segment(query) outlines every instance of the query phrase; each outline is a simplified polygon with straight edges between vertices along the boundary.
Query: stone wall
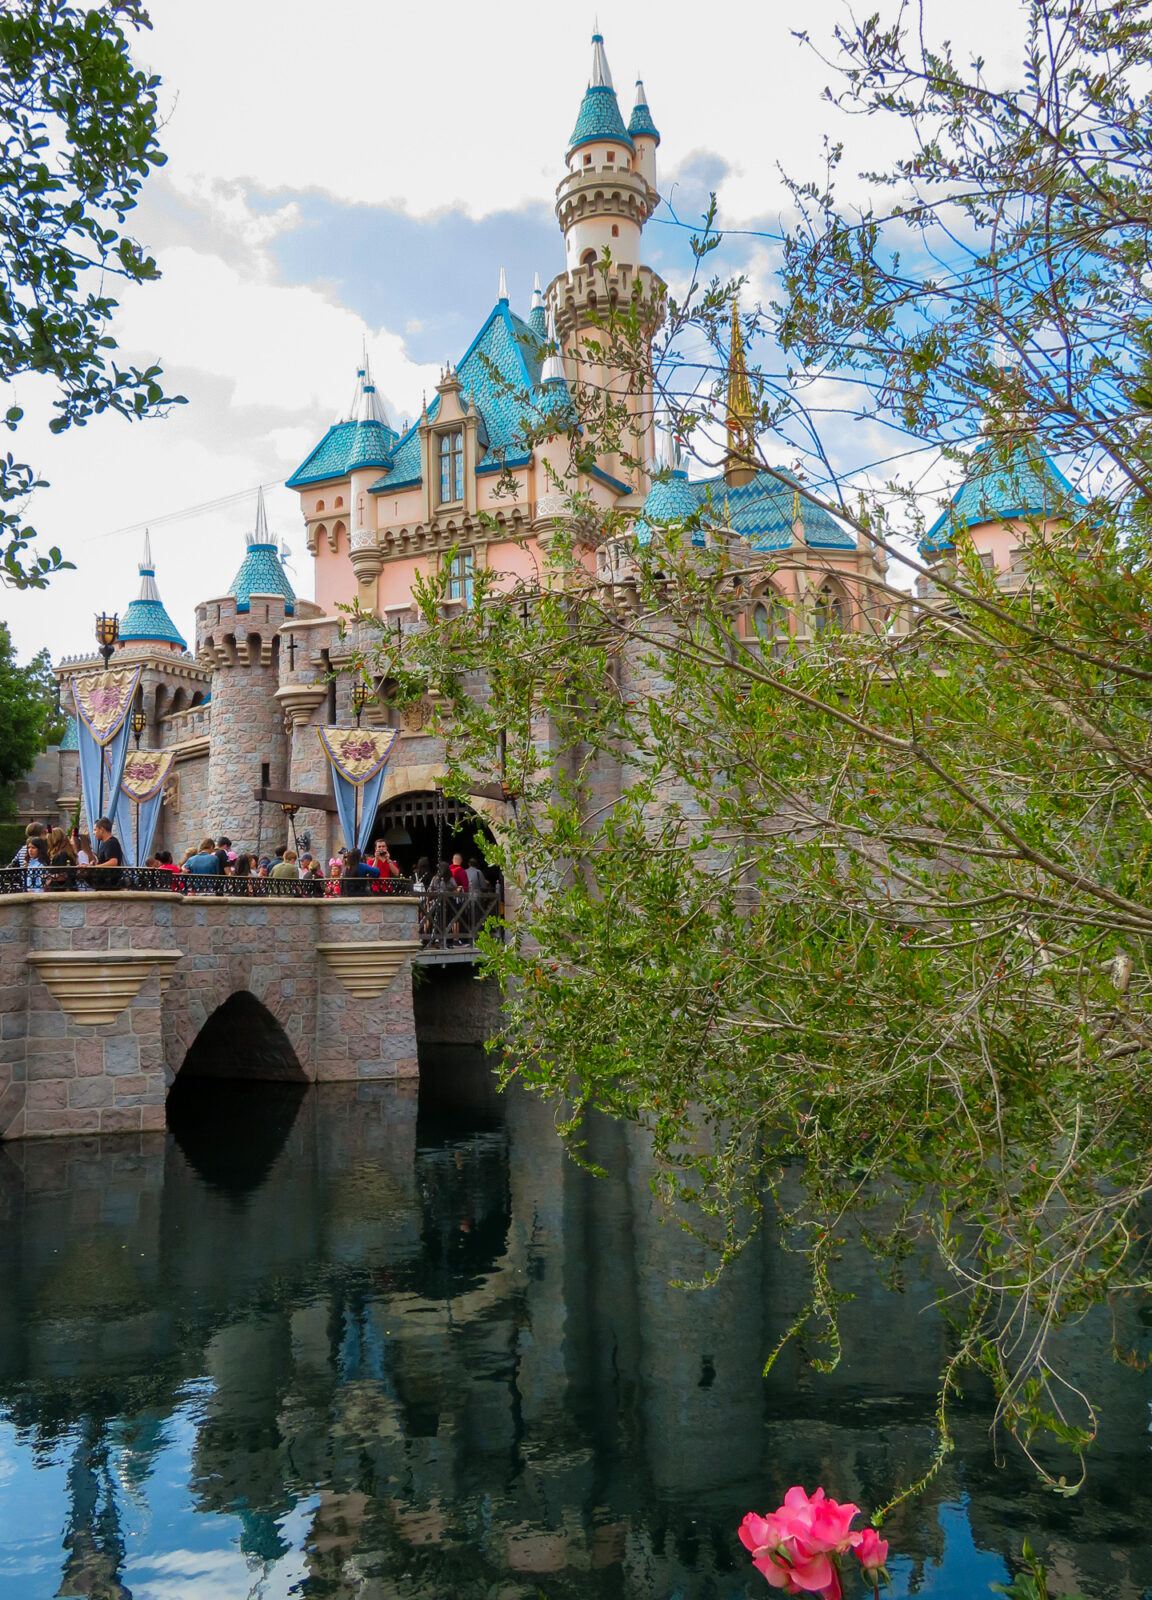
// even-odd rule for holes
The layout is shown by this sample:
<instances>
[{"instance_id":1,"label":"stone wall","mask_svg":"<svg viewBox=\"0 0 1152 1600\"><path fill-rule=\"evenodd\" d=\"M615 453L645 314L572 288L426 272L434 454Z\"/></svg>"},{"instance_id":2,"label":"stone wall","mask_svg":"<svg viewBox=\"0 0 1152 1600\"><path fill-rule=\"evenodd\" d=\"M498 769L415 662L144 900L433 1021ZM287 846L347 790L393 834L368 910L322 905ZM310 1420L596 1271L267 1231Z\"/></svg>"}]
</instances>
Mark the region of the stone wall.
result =
<instances>
[{"instance_id":1,"label":"stone wall","mask_svg":"<svg viewBox=\"0 0 1152 1600\"><path fill-rule=\"evenodd\" d=\"M496 1036L500 1028L502 1013L499 985L493 978L477 978L477 968L472 962L445 964L429 963L418 968L413 987L413 1001L418 1037L423 1045L478 1045Z\"/></svg>"},{"instance_id":2,"label":"stone wall","mask_svg":"<svg viewBox=\"0 0 1152 1600\"><path fill-rule=\"evenodd\" d=\"M393 896L352 901L284 898L249 901L241 898L104 892L60 895L14 895L0 900L0 1138L78 1132L106 1132L163 1128L165 1097L193 1041L209 1017L235 993L251 994L283 1028L306 1078L315 1081L377 1080L418 1075L410 964L416 945L416 901Z\"/></svg>"}]
</instances>

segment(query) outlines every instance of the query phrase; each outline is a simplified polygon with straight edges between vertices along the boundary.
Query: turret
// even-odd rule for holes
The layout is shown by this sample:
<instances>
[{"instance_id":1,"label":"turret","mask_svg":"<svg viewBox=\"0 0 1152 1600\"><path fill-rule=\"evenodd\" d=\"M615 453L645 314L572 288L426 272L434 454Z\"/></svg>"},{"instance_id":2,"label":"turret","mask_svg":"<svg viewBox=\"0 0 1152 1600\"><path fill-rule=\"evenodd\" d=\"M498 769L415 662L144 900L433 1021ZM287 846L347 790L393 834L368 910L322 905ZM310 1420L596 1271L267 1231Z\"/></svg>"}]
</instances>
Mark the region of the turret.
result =
<instances>
[{"instance_id":1,"label":"turret","mask_svg":"<svg viewBox=\"0 0 1152 1600\"><path fill-rule=\"evenodd\" d=\"M255 848L263 828L277 827L280 818L262 817L253 791L263 786L283 787L287 777L287 747L281 707L276 699L279 671L280 629L298 613L298 602L268 525L263 490L259 491L252 533L248 536L243 560L225 595L196 607L197 656L202 664L212 670L212 734L208 768L208 795L202 823L208 832L228 834L238 846Z\"/></svg>"},{"instance_id":2,"label":"turret","mask_svg":"<svg viewBox=\"0 0 1152 1600\"><path fill-rule=\"evenodd\" d=\"M556 215L565 239L566 269L549 287L548 302L573 381L622 396L634 418L633 435L620 453L602 458L603 471L642 494L645 485L627 458L646 462L654 447L652 395L635 390L634 375L589 357L588 341L604 342L603 319L612 306L637 308L652 335L663 317L665 285L642 261L642 230L660 199L654 187L656 132L649 113L642 117L640 152L621 115L601 34L593 34L592 71L566 152L566 174L557 188Z\"/></svg>"},{"instance_id":3,"label":"turret","mask_svg":"<svg viewBox=\"0 0 1152 1600\"><path fill-rule=\"evenodd\" d=\"M652 118L642 80L637 78L635 88L635 103L628 125L628 133L633 143L637 167L655 196L657 189L656 166L656 150L660 142L660 136Z\"/></svg>"},{"instance_id":4,"label":"turret","mask_svg":"<svg viewBox=\"0 0 1152 1600\"><path fill-rule=\"evenodd\" d=\"M619 108L601 34L594 33L592 72L569 142L566 158L567 174L557 190L556 212L566 243L566 263L569 270L596 264L608 249L614 261L635 270L640 266L640 232L656 204L657 196L637 164L635 148Z\"/></svg>"}]
</instances>

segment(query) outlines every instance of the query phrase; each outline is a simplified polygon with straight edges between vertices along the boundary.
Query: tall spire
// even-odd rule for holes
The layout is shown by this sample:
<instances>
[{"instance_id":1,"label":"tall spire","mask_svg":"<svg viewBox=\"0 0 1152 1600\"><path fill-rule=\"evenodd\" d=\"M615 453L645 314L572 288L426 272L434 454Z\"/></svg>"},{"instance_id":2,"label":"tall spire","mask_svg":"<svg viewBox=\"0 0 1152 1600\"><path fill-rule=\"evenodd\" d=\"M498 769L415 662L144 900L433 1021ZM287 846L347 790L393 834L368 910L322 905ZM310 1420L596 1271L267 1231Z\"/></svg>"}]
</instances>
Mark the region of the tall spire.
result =
<instances>
[{"instance_id":1,"label":"tall spire","mask_svg":"<svg viewBox=\"0 0 1152 1600\"><path fill-rule=\"evenodd\" d=\"M600 32L597 20L594 24L594 32L592 36L593 52L592 69L589 86L595 88L615 89L606 56L603 37Z\"/></svg>"},{"instance_id":2,"label":"tall spire","mask_svg":"<svg viewBox=\"0 0 1152 1600\"><path fill-rule=\"evenodd\" d=\"M249 547L271 543L268 527L263 487L259 486L258 493L255 526L254 532L249 540Z\"/></svg>"},{"instance_id":3,"label":"tall spire","mask_svg":"<svg viewBox=\"0 0 1152 1600\"><path fill-rule=\"evenodd\" d=\"M508 303L509 299L506 270L502 265L499 270L498 300L503 303Z\"/></svg>"},{"instance_id":4,"label":"tall spire","mask_svg":"<svg viewBox=\"0 0 1152 1600\"><path fill-rule=\"evenodd\" d=\"M734 293L731 306L730 339L727 373L725 425L728 431L728 447L725 468L725 478L730 485L736 486L748 482L755 474L755 406L747 367L743 336L740 322L738 298Z\"/></svg>"},{"instance_id":5,"label":"tall spire","mask_svg":"<svg viewBox=\"0 0 1152 1600\"><path fill-rule=\"evenodd\" d=\"M544 298L538 272L534 276L533 291L528 323L537 339L542 343L547 338L547 325Z\"/></svg>"},{"instance_id":6,"label":"tall spire","mask_svg":"<svg viewBox=\"0 0 1152 1600\"><path fill-rule=\"evenodd\" d=\"M358 374L358 384L359 390L350 420L377 423L391 430L391 425L382 400L377 390L372 376L369 358L365 352Z\"/></svg>"},{"instance_id":7,"label":"tall spire","mask_svg":"<svg viewBox=\"0 0 1152 1600\"><path fill-rule=\"evenodd\" d=\"M540 377L540 387L556 382L567 382L562 358L559 352L555 316L550 309L547 315L547 340L551 350L543 362Z\"/></svg>"},{"instance_id":8,"label":"tall spire","mask_svg":"<svg viewBox=\"0 0 1152 1600\"><path fill-rule=\"evenodd\" d=\"M140 600L159 601L160 597L155 580L155 570L150 543L150 531L146 528L144 538L142 556L138 569L141 579L140 589L137 598Z\"/></svg>"}]
</instances>

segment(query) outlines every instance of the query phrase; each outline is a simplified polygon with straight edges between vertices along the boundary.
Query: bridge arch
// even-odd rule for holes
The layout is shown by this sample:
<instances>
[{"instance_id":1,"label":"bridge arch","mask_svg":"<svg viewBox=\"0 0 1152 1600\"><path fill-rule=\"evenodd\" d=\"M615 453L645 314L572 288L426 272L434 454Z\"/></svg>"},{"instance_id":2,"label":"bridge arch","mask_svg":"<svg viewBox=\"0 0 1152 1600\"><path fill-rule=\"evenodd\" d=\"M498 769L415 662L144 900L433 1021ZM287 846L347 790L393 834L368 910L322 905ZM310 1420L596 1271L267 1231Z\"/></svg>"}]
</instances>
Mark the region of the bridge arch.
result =
<instances>
[{"instance_id":1,"label":"bridge arch","mask_svg":"<svg viewBox=\"0 0 1152 1600\"><path fill-rule=\"evenodd\" d=\"M252 1082L278 1081L304 1084L309 1080L288 1034L274 1013L246 988L235 991L211 1012L193 1039L175 1076L172 1087L199 1079L223 1079Z\"/></svg>"}]
</instances>

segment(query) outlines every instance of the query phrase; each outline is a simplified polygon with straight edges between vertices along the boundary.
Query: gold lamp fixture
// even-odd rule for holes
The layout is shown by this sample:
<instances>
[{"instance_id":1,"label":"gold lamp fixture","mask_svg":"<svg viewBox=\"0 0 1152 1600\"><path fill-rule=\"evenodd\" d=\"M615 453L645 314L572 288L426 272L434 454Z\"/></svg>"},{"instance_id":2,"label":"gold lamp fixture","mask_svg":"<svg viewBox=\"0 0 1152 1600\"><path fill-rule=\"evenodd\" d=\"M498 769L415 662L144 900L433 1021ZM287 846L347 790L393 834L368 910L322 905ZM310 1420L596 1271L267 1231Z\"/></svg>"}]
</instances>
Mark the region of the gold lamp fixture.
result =
<instances>
[{"instance_id":1,"label":"gold lamp fixture","mask_svg":"<svg viewBox=\"0 0 1152 1600\"><path fill-rule=\"evenodd\" d=\"M131 729L134 737L136 749L139 749L141 737L147 725L146 713L141 709L137 709L133 714L131 720Z\"/></svg>"},{"instance_id":2,"label":"gold lamp fixture","mask_svg":"<svg viewBox=\"0 0 1152 1600\"><path fill-rule=\"evenodd\" d=\"M111 657L119 640L119 621L118 614L108 615L102 613L96 616L95 634L99 650L104 660L105 668L109 665Z\"/></svg>"}]
</instances>

